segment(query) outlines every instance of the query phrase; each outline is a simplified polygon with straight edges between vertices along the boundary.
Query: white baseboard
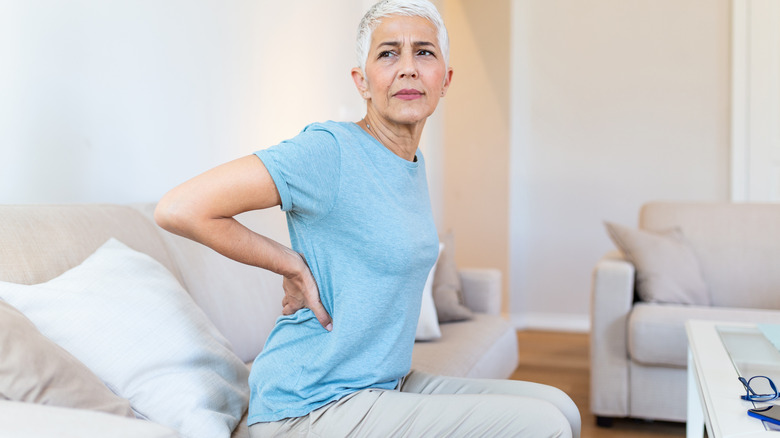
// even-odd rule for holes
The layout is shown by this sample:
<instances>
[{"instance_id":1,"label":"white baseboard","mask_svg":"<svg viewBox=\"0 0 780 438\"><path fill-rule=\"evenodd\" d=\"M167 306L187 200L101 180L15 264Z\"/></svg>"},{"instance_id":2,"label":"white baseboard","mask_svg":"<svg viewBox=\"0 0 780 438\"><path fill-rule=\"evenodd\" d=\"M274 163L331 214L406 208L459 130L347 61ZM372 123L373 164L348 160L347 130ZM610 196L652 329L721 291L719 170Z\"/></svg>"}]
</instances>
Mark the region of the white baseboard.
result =
<instances>
[{"instance_id":1,"label":"white baseboard","mask_svg":"<svg viewBox=\"0 0 780 438\"><path fill-rule=\"evenodd\" d=\"M518 330L527 329L586 333L590 331L590 322L589 315L585 314L569 314L547 313L530 313L516 314L510 314L510 320Z\"/></svg>"}]
</instances>

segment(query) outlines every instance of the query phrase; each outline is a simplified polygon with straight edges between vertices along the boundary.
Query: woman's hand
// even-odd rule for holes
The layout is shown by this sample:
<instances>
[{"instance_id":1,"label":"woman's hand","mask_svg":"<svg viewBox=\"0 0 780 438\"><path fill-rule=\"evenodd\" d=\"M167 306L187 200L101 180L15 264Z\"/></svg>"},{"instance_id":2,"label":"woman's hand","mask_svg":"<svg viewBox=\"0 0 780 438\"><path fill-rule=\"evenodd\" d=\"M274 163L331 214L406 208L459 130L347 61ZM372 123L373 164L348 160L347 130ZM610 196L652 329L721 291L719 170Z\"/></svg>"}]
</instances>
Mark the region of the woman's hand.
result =
<instances>
[{"instance_id":1,"label":"woman's hand","mask_svg":"<svg viewBox=\"0 0 780 438\"><path fill-rule=\"evenodd\" d=\"M318 287L307 263L302 255L296 253L301 264L294 274L284 275L283 283L283 287L285 295L282 302L284 315L291 315L303 308L309 308L315 315L322 326L328 331L332 331L332 320L322 304L319 295Z\"/></svg>"}]
</instances>

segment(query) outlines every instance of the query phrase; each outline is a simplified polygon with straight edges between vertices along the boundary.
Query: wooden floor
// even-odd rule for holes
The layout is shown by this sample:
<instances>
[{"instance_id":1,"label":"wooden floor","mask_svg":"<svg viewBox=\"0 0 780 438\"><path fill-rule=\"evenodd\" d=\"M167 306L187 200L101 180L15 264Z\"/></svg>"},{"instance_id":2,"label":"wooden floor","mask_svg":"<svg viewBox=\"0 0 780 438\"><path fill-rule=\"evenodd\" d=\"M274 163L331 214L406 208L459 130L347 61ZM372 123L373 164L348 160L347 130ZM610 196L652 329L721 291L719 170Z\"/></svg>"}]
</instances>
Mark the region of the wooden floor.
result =
<instances>
[{"instance_id":1,"label":"wooden floor","mask_svg":"<svg viewBox=\"0 0 780 438\"><path fill-rule=\"evenodd\" d=\"M588 334L533 331L518 331L518 340L520 358L519 365L511 379L532 381L556 386L568 394L580 409L582 421L582 438L626 438L685 437L685 427L683 423L655 422L622 419L616 420L611 428L596 427L594 416L590 413L589 402L589 351Z\"/></svg>"}]
</instances>

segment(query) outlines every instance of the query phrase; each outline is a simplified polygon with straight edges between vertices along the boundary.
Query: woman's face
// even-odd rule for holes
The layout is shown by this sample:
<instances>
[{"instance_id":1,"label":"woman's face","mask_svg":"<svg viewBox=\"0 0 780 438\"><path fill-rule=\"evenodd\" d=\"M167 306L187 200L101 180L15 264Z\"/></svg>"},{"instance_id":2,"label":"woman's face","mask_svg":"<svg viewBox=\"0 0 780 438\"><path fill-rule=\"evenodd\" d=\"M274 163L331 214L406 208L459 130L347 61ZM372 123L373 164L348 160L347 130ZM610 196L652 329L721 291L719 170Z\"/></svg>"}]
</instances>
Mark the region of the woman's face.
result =
<instances>
[{"instance_id":1,"label":"woman's face","mask_svg":"<svg viewBox=\"0 0 780 438\"><path fill-rule=\"evenodd\" d=\"M374 31L364 73L358 67L352 71L353 78L362 96L367 100L369 113L374 116L380 116L388 122L399 124L415 124L423 121L433 113L441 97L445 95L451 80L452 70L445 65L444 57L439 46L436 27L424 17L391 16L384 18Z\"/></svg>"}]
</instances>

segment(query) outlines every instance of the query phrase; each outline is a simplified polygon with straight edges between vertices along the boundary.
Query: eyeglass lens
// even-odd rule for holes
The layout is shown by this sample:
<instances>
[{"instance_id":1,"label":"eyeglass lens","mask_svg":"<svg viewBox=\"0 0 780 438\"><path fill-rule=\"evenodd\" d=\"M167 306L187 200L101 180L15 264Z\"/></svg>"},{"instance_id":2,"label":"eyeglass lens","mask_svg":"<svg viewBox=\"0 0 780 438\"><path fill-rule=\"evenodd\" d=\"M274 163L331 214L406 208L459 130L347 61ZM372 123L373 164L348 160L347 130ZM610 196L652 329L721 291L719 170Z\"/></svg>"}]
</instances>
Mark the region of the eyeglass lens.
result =
<instances>
[{"instance_id":1,"label":"eyeglass lens","mask_svg":"<svg viewBox=\"0 0 780 438\"><path fill-rule=\"evenodd\" d=\"M775 390L773 389L769 379L763 376L756 376L749 381L749 385L755 395L775 395Z\"/></svg>"}]
</instances>

